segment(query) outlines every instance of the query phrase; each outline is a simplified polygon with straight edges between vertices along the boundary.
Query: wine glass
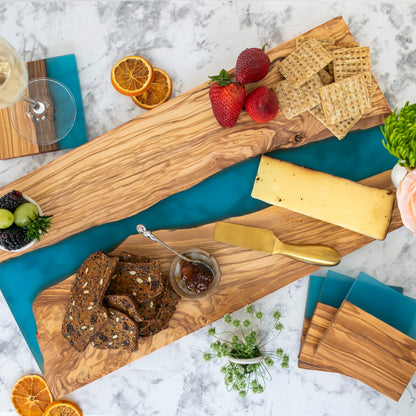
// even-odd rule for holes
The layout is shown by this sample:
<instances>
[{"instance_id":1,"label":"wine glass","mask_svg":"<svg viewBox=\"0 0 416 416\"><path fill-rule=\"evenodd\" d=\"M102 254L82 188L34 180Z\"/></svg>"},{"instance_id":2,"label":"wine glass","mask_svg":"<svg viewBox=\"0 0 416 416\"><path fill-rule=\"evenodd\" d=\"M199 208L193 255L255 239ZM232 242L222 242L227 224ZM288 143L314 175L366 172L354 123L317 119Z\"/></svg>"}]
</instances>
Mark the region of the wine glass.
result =
<instances>
[{"instance_id":1,"label":"wine glass","mask_svg":"<svg viewBox=\"0 0 416 416\"><path fill-rule=\"evenodd\" d=\"M27 68L24 62L17 52L5 39L0 36L0 108L10 107L10 116L12 125L19 135L31 143L40 146L46 146L56 143L67 135L73 126L76 118L76 106L74 97L68 88L60 82L50 78L36 78L29 81Z\"/></svg>"}]
</instances>

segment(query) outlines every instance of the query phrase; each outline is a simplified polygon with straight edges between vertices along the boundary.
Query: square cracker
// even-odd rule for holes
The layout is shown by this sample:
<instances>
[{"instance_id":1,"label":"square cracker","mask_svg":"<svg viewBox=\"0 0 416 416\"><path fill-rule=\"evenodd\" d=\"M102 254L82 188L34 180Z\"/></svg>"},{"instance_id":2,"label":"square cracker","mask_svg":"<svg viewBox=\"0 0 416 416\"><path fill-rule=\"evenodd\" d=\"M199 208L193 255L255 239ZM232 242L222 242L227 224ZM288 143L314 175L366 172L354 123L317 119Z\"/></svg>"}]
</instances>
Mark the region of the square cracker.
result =
<instances>
[{"instance_id":1,"label":"square cracker","mask_svg":"<svg viewBox=\"0 0 416 416\"><path fill-rule=\"evenodd\" d=\"M328 123L323 112L321 104L313 108L308 110L316 119L317 119L340 140L344 138L347 134L359 120L360 120L361 116L359 116L341 121L337 122L338 123L332 124Z\"/></svg>"},{"instance_id":2,"label":"square cracker","mask_svg":"<svg viewBox=\"0 0 416 416\"><path fill-rule=\"evenodd\" d=\"M357 74L357 75L344 79L322 87L320 91L322 102L322 107L325 117L329 124L334 124L341 121L360 116L368 111L371 107L369 92L362 74Z\"/></svg>"},{"instance_id":3,"label":"square cracker","mask_svg":"<svg viewBox=\"0 0 416 416\"><path fill-rule=\"evenodd\" d=\"M318 41L323 47L327 47L335 44L335 39L331 37L323 37L305 36L300 36L296 38L296 49L297 49L307 40L312 38Z\"/></svg>"},{"instance_id":4,"label":"square cracker","mask_svg":"<svg viewBox=\"0 0 416 416\"><path fill-rule=\"evenodd\" d=\"M354 47L350 48L333 49L332 53L334 58L333 63L334 77L335 81L343 79L362 72L371 72L371 63L369 47Z\"/></svg>"},{"instance_id":5,"label":"square cracker","mask_svg":"<svg viewBox=\"0 0 416 416\"><path fill-rule=\"evenodd\" d=\"M287 118L290 119L318 105L321 101L320 94L320 89L323 85L319 76L316 73L312 78L296 90L287 80L279 81L273 88L277 95L280 109Z\"/></svg>"},{"instance_id":6,"label":"square cracker","mask_svg":"<svg viewBox=\"0 0 416 416\"><path fill-rule=\"evenodd\" d=\"M326 49L315 39L312 38L307 40L294 52L289 55L280 63L279 70L280 72L294 88L298 88L310 79L333 60L331 53Z\"/></svg>"}]
</instances>

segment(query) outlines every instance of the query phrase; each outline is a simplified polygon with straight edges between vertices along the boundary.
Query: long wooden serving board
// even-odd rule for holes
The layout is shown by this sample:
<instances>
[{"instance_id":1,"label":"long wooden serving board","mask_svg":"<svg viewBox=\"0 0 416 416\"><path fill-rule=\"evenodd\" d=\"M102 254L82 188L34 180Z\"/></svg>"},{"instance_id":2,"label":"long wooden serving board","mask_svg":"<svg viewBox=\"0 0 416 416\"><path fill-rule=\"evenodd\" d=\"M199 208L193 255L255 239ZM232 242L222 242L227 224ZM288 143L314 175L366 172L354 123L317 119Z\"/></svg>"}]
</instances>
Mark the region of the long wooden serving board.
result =
<instances>
[{"instance_id":1,"label":"long wooden serving board","mask_svg":"<svg viewBox=\"0 0 416 416\"><path fill-rule=\"evenodd\" d=\"M187 92L111 131L81 146L1 189L0 196L16 188L38 202L45 214L53 215L53 229L29 250L53 244L91 227L126 218L140 212L172 194L188 189L223 169L246 159L280 148L291 148L333 136L322 124L309 114L305 113L290 120L279 114L274 121L264 124L256 124L244 111L240 116L236 125L232 128L225 129L219 126L213 115L208 96L208 82ZM366 129L383 123L386 116L392 111L378 86L372 100L372 110L356 124L355 129ZM333 36L338 42L352 41L353 37L342 17L337 17L311 30L306 34L317 36ZM278 63L295 49L295 38L267 52L271 61L269 73L260 83L270 87L282 78L277 69ZM0 262L22 253L0 252ZM248 90L256 85L252 84Z\"/></svg>"},{"instance_id":2,"label":"long wooden serving board","mask_svg":"<svg viewBox=\"0 0 416 416\"><path fill-rule=\"evenodd\" d=\"M133 353L112 350L108 351L98 350L90 346L82 353L77 352L61 335L61 326L67 306L70 288L75 276L70 277L56 285L43 291L34 301L33 309L38 331L37 336L44 361L44 375L55 397L60 397L97 379L220 318L225 314L236 310L316 270L318 267L297 261L278 255L269 255L224 244L213 240L214 223L190 229L160 231L155 233L157 237L179 251L191 248L201 248L212 254L218 261L221 271L221 280L219 288L213 296L199 300L182 300L170 323L169 328L150 338L146 338L137 351ZM277 207L272 207L244 216L232 218L226 221L272 229L281 240L294 243L323 243L334 247L343 256L369 243L372 239L345 229L326 223ZM113 251L113 255L123 251L148 256L152 259L162 260L162 273L167 273L174 255L158 244L140 235L132 235ZM368 185L393 190L389 171L361 181ZM399 210L395 207L389 232L402 226Z\"/></svg>"}]
</instances>

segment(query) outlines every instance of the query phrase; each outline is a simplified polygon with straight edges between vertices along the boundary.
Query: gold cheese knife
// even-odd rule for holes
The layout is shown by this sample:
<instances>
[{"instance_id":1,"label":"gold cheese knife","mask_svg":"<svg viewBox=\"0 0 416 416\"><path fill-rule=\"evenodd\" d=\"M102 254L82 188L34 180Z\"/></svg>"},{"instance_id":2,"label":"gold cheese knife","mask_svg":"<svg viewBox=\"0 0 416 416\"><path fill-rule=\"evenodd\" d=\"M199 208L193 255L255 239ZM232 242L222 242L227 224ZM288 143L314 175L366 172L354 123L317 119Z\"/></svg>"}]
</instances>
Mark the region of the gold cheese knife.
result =
<instances>
[{"instance_id":1,"label":"gold cheese knife","mask_svg":"<svg viewBox=\"0 0 416 416\"><path fill-rule=\"evenodd\" d=\"M329 246L318 244L291 244L280 241L271 230L263 229L255 227L235 224L224 222L217 222L214 233L214 240L225 243L253 250L264 252L271 254L281 254L307 263L324 266L332 266L340 263L341 257L337 251Z\"/></svg>"}]
</instances>

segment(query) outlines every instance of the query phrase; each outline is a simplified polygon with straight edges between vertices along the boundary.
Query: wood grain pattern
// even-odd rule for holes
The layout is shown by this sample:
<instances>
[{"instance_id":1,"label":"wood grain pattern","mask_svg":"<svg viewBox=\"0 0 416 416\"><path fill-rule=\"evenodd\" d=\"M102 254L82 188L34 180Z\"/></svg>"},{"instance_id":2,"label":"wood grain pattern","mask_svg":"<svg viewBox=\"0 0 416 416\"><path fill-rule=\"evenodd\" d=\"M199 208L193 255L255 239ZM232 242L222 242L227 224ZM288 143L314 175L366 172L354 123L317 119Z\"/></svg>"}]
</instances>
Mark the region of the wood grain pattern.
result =
<instances>
[{"instance_id":1,"label":"wood grain pattern","mask_svg":"<svg viewBox=\"0 0 416 416\"><path fill-rule=\"evenodd\" d=\"M135 353L108 351L99 351L89 346L84 353L79 353L71 347L61 335L60 329L74 275L43 292L34 300L33 309L38 331L37 337L44 360L44 374L55 397L60 397L139 358L180 338L222 317L225 313L232 312L316 270L318 267L290 259L280 255L270 255L224 244L213 240L214 223L189 229L157 231L155 235L179 251L195 247L201 248L212 254L220 265L222 277L218 291L212 296L206 299L181 301L168 329L146 340ZM261 211L227 220L234 223L271 229L283 241L298 243L323 243L334 247L343 256L372 241L369 237L280 208L274 206ZM126 251L162 260L162 272L167 273L173 255L158 244L140 235L131 235L113 252ZM393 189L390 178L390 170L361 182L370 185ZM390 231L402 226L399 212L395 206L390 227Z\"/></svg>"},{"instance_id":2,"label":"wood grain pattern","mask_svg":"<svg viewBox=\"0 0 416 416\"><path fill-rule=\"evenodd\" d=\"M220 127L213 116L208 96L208 81L88 143L81 146L1 189L0 195L12 189L20 190L38 202L45 213L53 216L55 227L29 250L53 244L74 234L97 225L126 218L140 212L172 194L185 190L227 167L251 157L277 149L299 146L326 138L332 135L324 126L310 115L305 113L291 120L286 120L281 113L271 122L264 124L255 124L244 111L234 127L225 129ZM373 99L373 109L355 126L361 130L381 124L391 111L381 91L378 87ZM260 84L270 86L282 78L277 70L277 64L295 48L294 39L268 51L271 61L270 72ZM348 28L340 16L308 32L317 36L333 36L339 41L353 40ZM21 254L1 252L0 262ZM94 211L94 215L86 214Z\"/></svg>"},{"instance_id":3,"label":"wood grain pattern","mask_svg":"<svg viewBox=\"0 0 416 416\"><path fill-rule=\"evenodd\" d=\"M416 370L416 341L347 301L344 301L317 347L315 353L317 357L328 363L341 373L359 380L391 398L398 401Z\"/></svg>"},{"instance_id":4,"label":"wood grain pattern","mask_svg":"<svg viewBox=\"0 0 416 416\"><path fill-rule=\"evenodd\" d=\"M324 334L331 323L337 311L337 308L318 302L316 306L304 339L302 343L298 359L298 368L328 371L336 371L331 367L331 363L324 361L315 355L315 350Z\"/></svg>"},{"instance_id":5,"label":"wood grain pattern","mask_svg":"<svg viewBox=\"0 0 416 416\"><path fill-rule=\"evenodd\" d=\"M58 149L58 145L40 146L33 144L19 136L12 124L10 114L10 108L0 109L0 160L37 154ZM29 80L35 79L36 78L47 77L46 65L44 60L38 60L36 61L28 62L27 65ZM29 122L35 131L33 124L29 121L26 115L25 105L21 100L16 106L17 119L16 124L18 127L20 123L28 124ZM30 95L30 91L26 90L26 95ZM38 132L38 134L42 134L42 132Z\"/></svg>"}]
</instances>

